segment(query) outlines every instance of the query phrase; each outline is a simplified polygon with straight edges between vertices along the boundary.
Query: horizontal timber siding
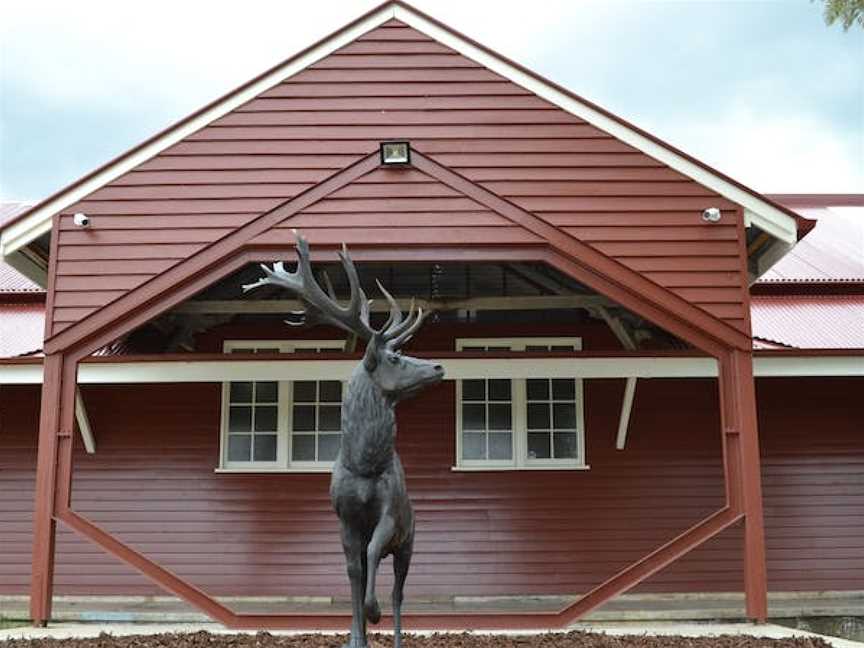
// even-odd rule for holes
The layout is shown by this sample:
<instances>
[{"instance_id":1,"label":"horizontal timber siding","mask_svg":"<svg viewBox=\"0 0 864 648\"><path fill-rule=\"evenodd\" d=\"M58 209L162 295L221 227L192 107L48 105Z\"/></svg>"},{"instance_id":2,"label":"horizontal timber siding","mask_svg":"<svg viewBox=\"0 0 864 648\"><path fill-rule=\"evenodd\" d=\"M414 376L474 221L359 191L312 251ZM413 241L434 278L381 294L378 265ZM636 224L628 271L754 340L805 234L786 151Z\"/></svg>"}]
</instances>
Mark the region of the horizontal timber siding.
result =
<instances>
[{"instance_id":1,"label":"horizontal timber siding","mask_svg":"<svg viewBox=\"0 0 864 648\"><path fill-rule=\"evenodd\" d=\"M626 450L613 449L624 382L613 380L586 381L587 471L454 473L454 388L448 382L399 407L399 444L417 514L417 548L408 587L409 596L582 593L719 507L723 502L716 391L712 380L640 380ZM242 475L214 473L218 452L219 388L212 384L85 387L84 395L99 445L95 456L76 451L72 506L118 537L209 592L222 595L347 595L336 519L328 504L328 475ZM853 399L863 385L855 379L757 380L762 443L769 577L771 591L859 589L864 579L864 495L861 488L864 458L859 432L864 426L864 409ZM2 387L0 401L0 594L24 594L28 587L38 402L36 388ZM155 594L156 588L97 548L61 528L57 559L57 593L85 595ZM742 587L740 530L733 528L641 585L640 592L735 591ZM390 586L389 562L382 570L383 588Z\"/></svg>"},{"instance_id":2,"label":"horizontal timber siding","mask_svg":"<svg viewBox=\"0 0 864 648\"><path fill-rule=\"evenodd\" d=\"M53 320L56 333L270 209L303 192L377 148L380 139L407 138L421 152L584 241L742 330L746 330L743 265L736 222L741 216L737 206L629 146L412 29L391 21L269 90L81 200L61 214ZM305 228L331 227L367 228L361 240L372 240L380 227L391 231L383 242L427 242L436 222L443 231L431 240L451 244L450 213L477 210L463 198L448 196L441 186L422 180L379 184L358 181L342 190L343 216L332 217L330 197L307 210L297 223ZM512 231L490 234L492 229L507 229L486 213L464 216L464 243L533 243L536 239ZM72 214L79 210L91 214L93 226L84 232L72 226ZM699 216L708 205L723 209L723 220L707 226ZM339 232L318 232L311 239L317 242L335 240ZM65 293L92 290L87 303ZM409 214L403 224L394 220L399 210ZM422 228L416 223L420 211L428 214ZM379 210L375 201L387 201L391 209Z\"/></svg>"}]
</instances>

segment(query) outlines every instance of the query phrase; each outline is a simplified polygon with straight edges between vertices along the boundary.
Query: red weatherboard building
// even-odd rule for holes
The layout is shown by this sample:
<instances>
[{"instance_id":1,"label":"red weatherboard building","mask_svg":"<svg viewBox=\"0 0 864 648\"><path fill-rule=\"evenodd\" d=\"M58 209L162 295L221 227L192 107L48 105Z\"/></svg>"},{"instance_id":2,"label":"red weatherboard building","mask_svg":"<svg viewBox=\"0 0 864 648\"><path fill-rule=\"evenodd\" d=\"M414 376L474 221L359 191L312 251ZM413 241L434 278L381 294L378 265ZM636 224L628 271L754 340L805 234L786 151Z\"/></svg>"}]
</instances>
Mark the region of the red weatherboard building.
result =
<instances>
[{"instance_id":1,"label":"red weatherboard building","mask_svg":"<svg viewBox=\"0 0 864 648\"><path fill-rule=\"evenodd\" d=\"M418 541L407 593L410 597L578 595L560 610L495 614L467 610L408 614L409 627L561 627L621 593L745 592L747 617L767 618L767 592L864 590L861 469L864 284L860 221L831 207L864 204L862 196L763 196L400 2L387 3L34 207L11 207L0 222L3 270L0 359L0 596L30 595L33 622L49 621L53 596L175 595L232 627L316 628L345 625L341 613L261 614L236 612L222 597L345 596L347 586L335 517L329 509L327 474L338 446L341 384L357 359L352 340L326 327L296 330L282 322L298 304L283 293L239 290L259 273L255 263L292 258L293 229L303 230L320 265L333 264L337 247L347 242L370 295L377 277L400 300L416 297L435 313L408 352L442 360L449 380L400 407L398 443L417 510ZM410 143L409 163L385 164L379 145L393 139Z\"/></svg>"}]
</instances>

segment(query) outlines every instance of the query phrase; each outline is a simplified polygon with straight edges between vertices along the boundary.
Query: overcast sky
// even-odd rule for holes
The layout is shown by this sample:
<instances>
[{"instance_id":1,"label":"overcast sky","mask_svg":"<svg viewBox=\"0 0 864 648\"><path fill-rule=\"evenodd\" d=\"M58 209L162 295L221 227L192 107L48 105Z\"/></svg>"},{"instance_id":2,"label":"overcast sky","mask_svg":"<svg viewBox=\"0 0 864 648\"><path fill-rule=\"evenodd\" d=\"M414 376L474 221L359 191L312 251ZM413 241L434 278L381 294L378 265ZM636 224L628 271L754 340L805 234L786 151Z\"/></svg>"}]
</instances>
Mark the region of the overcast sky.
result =
<instances>
[{"instance_id":1,"label":"overcast sky","mask_svg":"<svg viewBox=\"0 0 864 648\"><path fill-rule=\"evenodd\" d=\"M824 26L820 3L806 0L713 2L694 0L680 2L541 0L518 2L467 0L414 0L415 5L451 26L616 113L762 192L864 192L864 32ZM313 2L246 0L239 2L177 0L140 2L89 0L51 2L24 0L0 4L0 199L35 201L59 189L137 143L378 4L373 0L317 0Z\"/></svg>"}]
</instances>

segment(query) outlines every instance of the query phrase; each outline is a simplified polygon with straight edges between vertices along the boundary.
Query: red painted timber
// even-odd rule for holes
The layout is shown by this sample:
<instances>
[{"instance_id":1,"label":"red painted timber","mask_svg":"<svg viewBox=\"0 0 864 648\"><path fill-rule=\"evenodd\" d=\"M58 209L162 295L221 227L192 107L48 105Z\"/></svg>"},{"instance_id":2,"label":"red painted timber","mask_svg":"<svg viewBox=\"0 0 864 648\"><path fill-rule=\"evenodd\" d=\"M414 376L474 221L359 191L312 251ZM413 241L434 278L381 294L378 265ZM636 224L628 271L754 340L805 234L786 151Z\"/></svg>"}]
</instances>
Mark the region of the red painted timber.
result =
<instances>
[{"instance_id":1,"label":"red painted timber","mask_svg":"<svg viewBox=\"0 0 864 648\"><path fill-rule=\"evenodd\" d=\"M626 451L613 450L622 386L614 381L586 382L589 472L546 474L529 473L451 473L454 405L450 393L433 393L429 402L408 401L400 412L400 450L408 470L411 492L420 509L418 549L408 587L408 600L435 595L572 594L587 591L606 576L664 541L722 502L716 397L706 381L659 380L640 382ZM120 539L216 595L346 595L345 580L335 520L326 500L327 476L311 475L267 476L213 474L217 453L218 389L205 385L83 387L99 442L97 455L86 455L77 443L74 507ZM772 591L857 589L864 580L864 518L858 514L864 505L860 484L864 460L859 431L864 425L864 410L854 397L863 387L860 379L757 379L769 584ZM24 595L29 587L39 397L37 388L2 386L0 398L0 595ZM55 592L60 595L155 595L159 590L94 546L61 529L58 533ZM734 528L646 581L636 592L735 591L741 588L740 529ZM500 583L464 583L448 590L447 579L474 567L511 576ZM230 567L231 575L206 568L214 563ZM537 584L527 578L531 570L549 582ZM602 341L586 334L586 340L595 350ZM299 506L309 496L315 507ZM495 335L488 327L474 335Z\"/></svg>"},{"instance_id":2,"label":"red painted timber","mask_svg":"<svg viewBox=\"0 0 864 648\"><path fill-rule=\"evenodd\" d=\"M569 233L660 283L666 276L649 274L650 256L669 269L687 272L696 263L709 272L736 272L742 293L747 283L739 261L727 258L742 253L723 244L736 239L740 211L714 193L412 29L390 26L379 28L268 91L73 205L61 215L57 292L66 291L64 279L85 271L103 275L98 259L105 261L105 272L124 277L124 287L101 290L101 282L94 282L93 303L70 311L59 302L53 318L67 328L117 300L116 290L134 290L132 276L142 282L223 237L222 229L244 228L252 217L276 208L377 147L380 138L409 137L416 148L501 197L557 225L590 213L600 222ZM345 212L363 210L364 194L410 203L411 192L423 190L404 183L371 188L358 183L346 188ZM689 294L684 298L743 332L747 313L727 302L699 301ZM654 214L675 213L685 233L668 234L669 228L650 226ZM729 209L720 225L708 227L698 216L707 205ZM70 227L72 212L91 213L95 226L83 233ZM414 210L429 211L432 197L421 193ZM440 203L443 210L460 209L457 201ZM412 35L394 40L394 32ZM663 284L674 293L680 285Z\"/></svg>"}]
</instances>

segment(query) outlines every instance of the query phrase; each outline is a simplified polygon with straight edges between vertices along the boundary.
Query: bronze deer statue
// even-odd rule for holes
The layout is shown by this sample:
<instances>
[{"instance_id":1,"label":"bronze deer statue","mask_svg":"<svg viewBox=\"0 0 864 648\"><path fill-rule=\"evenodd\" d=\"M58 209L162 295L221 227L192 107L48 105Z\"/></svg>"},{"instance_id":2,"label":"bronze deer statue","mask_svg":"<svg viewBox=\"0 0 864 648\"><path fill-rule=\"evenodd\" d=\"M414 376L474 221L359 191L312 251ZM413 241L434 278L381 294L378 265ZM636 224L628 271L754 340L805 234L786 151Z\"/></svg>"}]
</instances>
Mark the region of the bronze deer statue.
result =
<instances>
[{"instance_id":1,"label":"bronze deer statue","mask_svg":"<svg viewBox=\"0 0 864 648\"><path fill-rule=\"evenodd\" d=\"M325 273L323 290L313 275L307 241L296 233L298 262L295 272L287 272L282 263L275 263L272 268L262 265L265 276L255 283L243 287L246 291L267 284L287 289L299 298L306 310L293 313L309 320L334 325L367 341L364 357L350 377L342 407L342 443L333 468L330 490L332 504L340 520L341 536L351 588L352 606L351 637L345 648L367 648L366 622L377 623L382 616L375 591L376 572L381 559L393 554L395 579L392 595L395 648L401 646L401 609L404 585L412 557L414 534L414 514L406 488L405 474L395 447L396 426L395 407L400 401L443 379L444 369L436 363L401 355L400 349L414 334L423 323L423 310L414 311L413 301L406 319L394 298L378 283L378 287L390 305L388 321L378 330L370 325L370 303L361 287L357 271L344 244L339 256L350 286L348 306L339 306L331 283Z\"/></svg>"}]
</instances>

